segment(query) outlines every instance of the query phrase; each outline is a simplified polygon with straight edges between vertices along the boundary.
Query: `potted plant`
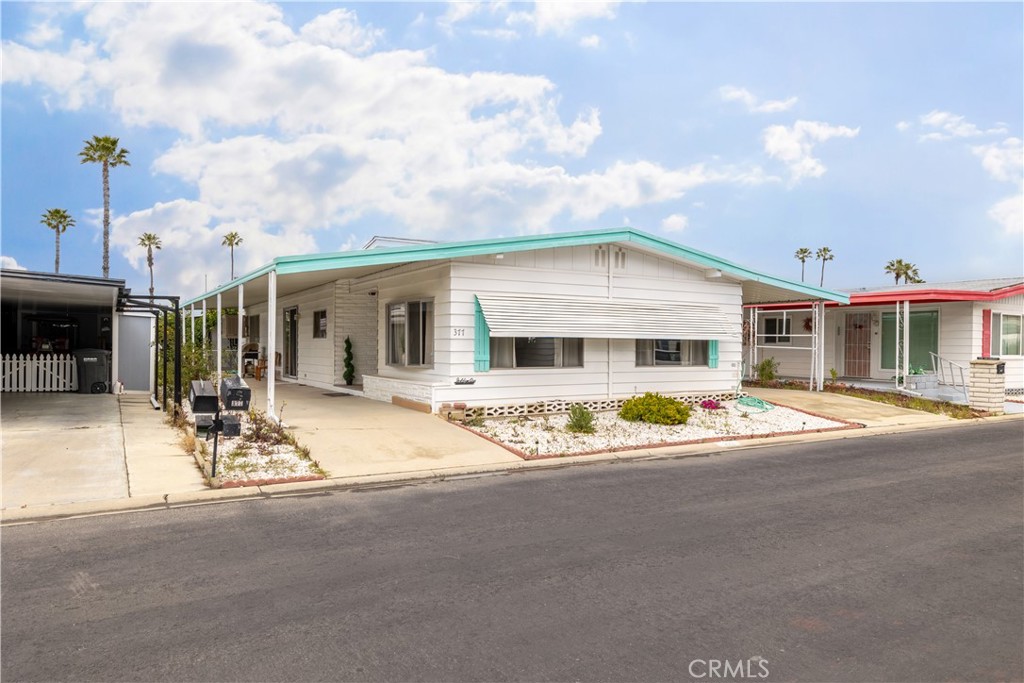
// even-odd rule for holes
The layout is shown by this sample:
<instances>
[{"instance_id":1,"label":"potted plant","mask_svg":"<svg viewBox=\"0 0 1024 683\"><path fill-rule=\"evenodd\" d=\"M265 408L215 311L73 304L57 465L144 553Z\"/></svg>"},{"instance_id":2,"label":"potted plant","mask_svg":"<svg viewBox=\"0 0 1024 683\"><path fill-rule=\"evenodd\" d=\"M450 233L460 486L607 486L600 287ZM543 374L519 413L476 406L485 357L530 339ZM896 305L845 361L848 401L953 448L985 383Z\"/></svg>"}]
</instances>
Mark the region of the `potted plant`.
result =
<instances>
[{"instance_id":1,"label":"potted plant","mask_svg":"<svg viewBox=\"0 0 1024 683\"><path fill-rule=\"evenodd\" d=\"M346 337L344 344L344 350L343 363L344 365L343 378L348 386L352 385L354 380L355 372L353 361L352 343L350 337Z\"/></svg>"}]
</instances>

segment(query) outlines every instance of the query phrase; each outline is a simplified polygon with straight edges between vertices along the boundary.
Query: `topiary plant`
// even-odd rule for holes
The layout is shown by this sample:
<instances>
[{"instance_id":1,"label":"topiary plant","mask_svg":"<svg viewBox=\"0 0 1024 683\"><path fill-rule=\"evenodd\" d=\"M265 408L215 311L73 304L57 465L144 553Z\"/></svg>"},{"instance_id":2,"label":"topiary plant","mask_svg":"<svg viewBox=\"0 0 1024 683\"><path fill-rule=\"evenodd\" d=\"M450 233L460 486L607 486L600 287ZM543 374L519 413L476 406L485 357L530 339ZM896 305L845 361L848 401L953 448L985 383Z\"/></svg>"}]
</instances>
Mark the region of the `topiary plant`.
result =
<instances>
[{"instance_id":1,"label":"topiary plant","mask_svg":"<svg viewBox=\"0 0 1024 683\"><path fill-rule=\"evenodd\" d=\"M676 399L649 392L641 396L635 396L625 401L619 412L619 417L628 421L644 421L652 424L673 425L686 424L690 415L690 406Z\"/></svg>"},{"instance_id":2,"label":"topiary plant","mask_svg":"<svg viewBox=\"0 0 1024 683\"><path fill-rule=\"evenodd\" d=\"M346 337L344 344L344 352L343 361L344 365L343 378L347 385L351 386L354 380L355 372L353 361L352 343L350 337Z\"/></svg>"},{"instance_id":3,"label":"topiary plant","mask_svg":"<svg viewBox=\"0 0 1024 683\"><path fill-rule=\"evenodd\" d=\"M570 408L569 419L565 429L570 432L592 434L595 430L593 423L593 413L581 403L575 403Z\"/></svg>"}]
</instances>

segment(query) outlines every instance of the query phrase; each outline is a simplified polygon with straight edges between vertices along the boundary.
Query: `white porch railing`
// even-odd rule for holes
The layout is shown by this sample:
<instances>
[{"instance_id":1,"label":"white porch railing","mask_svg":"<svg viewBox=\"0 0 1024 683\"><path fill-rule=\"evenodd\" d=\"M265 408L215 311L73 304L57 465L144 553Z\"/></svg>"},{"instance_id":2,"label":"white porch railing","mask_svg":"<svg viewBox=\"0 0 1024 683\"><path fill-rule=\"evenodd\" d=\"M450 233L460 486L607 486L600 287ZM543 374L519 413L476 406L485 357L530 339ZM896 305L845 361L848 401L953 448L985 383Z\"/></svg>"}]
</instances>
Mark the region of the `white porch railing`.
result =
<instances>
[{"instance_id":1,"label":"white porch railing","mask_svg":"<svg viewBox=\"0 0 1024 683\"><path fill-rule=\"evenodd\" d=\"M0 392L68 392L77 390L77 369L74 356L70 354L7 354L0 357Z\"/></svg>"},{"instance_id":2,"label":"white porch railing","mask_svg":"<svg viewBox=\"0 0 1024 683\"><path fill-rule=\"evenodd\" d=\"M969 396L966 378L970 374L965 372L967 369L963 366L942 357L933 352L929 352L931 357L933 371L937 376L939 384L951 385L963 392L965 398Z\"/></svg>"}]
</instances>

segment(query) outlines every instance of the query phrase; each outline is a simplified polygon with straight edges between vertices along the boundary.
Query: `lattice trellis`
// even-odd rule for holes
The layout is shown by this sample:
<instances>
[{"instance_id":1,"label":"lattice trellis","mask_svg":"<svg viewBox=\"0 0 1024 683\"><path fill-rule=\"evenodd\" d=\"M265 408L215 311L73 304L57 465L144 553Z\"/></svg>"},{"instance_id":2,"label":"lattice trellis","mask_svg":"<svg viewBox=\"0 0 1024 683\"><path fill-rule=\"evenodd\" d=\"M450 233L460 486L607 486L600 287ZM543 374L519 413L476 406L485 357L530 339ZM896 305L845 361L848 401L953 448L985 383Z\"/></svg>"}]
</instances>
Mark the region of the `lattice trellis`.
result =
<instances>
[{"instance_id":1,"label":"lattice trellis","mask_svg":"<svg viewBox=\"0 0 1024 683\"><path fill-rule=\"evenodd\" d=\"M576 401L565 399L561 399L529 403L488 406L468 406L465 411L466 417L470 419L475 418L534 416L568 413L572 404L581 403L589 410L595 412L618 411L629 397L624 398ZM716 393L690 394L665 394L686 403L696 405L705 400L711 399L717 401L733 400L738 396L735 392L718 392Z\"/></svg>"}]
</instances>

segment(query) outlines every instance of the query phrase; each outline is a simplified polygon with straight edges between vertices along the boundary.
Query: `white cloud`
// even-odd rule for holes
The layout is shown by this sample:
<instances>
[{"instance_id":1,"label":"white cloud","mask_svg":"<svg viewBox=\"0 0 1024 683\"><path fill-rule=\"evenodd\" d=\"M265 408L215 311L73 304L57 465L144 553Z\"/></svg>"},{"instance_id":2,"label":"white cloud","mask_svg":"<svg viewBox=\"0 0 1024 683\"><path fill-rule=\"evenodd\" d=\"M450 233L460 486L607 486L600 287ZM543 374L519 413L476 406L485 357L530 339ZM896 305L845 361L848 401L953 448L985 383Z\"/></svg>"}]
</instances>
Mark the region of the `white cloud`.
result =
<instances>
[{"instance_id":1,"label":"white cloud","mask_svg":"<svg viewBox=\"0 0 1024 683\"><path fill-rule=\"evenodd\" d=\"M719 93L722 100L727 102L736 101L742 103L750 113L777 113L791 109L798 101L798 97L791 97L785 100L773 100L761 101L747 89L729 85L719 87Z\"/></svg>"},{"instance_id":2,"label":"white cloud","mask_svg":"<svg viewBox=\"0 0 1024 683\"><path fill-rule=\"evenodd\" d=\"M5 42L3 78L47 88L57 105L77 109L87 96L112 108L125 125L179 130L179 139L155 158L152 169L192 188L188 194L113 219L112 244L143 274L147 268L136 238L143 232L156 232L163 241L156 271L161 286L192 294L201 291L206 273L212 285L227 280L229 267L220 240L233 229L246 240L236 252L236 273L260 266L276 255L332 249L368 215L412 236L436 237L454 229L484 236L489 231L544 232L557 220L591 221L611 210L619 212L681 197L689 190L710 183L757 184L776 180L755 167L689 165L673 168L641 160L571 173L564 166L565 158L584 158L603 131L599 111L587 108L563 120L554 83L543 77L493 72L453 73L431 64L431 52L380 49L374 29L361 27L354 13L334 9L293 32L275 6L263 4L100 3L78 6L90 39L43 51Z\"/></svg>"},{"instance_id":3,"label":"white cloud","mask_svg":"<svg viewBox=\"0 0 1024 683\"><path fill-rule=\"evenodd\" d=\"M28 269L18 263L14 257L6 256L0 256L0 268L11 270L26 270Z\"/></svg>"},{"instance_id":4,"label":"white cloud","mask_svg":"<svg viewBox=\"0 0 1024 683\"><path fill-rule=\"evenodd\" d=\"M510 24L522 23L532 26L537 35L552 33L565 36L578 22L594 19L614 19L620 2L595 1L591 2L562 2L540 1L534 3L533 11L514 11L509 13L508 20Z\"/></svg>"},{"instance_id":5,"label":"white cloud","mask_svg":"<svg viewBox=\"0 0 1024 683\"><path fill-rule=\"evenodd\" d=\"M663 219L661 223L662 230L669 233L681 232L688 226L688 219L686 216L679 214L672 214Z\"/></svg>"},{"instance_id":6,"label":"white cloud","mask_svg":"<svg viewBox=\"0 0 1024 683\"><path fill-rule=\"evenodd\" d=\"M821 122L798 120L791 128L780 125L771 126L763 130L764 151L771 157L778 159L786 164L790 171L792 181L797 182L804 178L816 178L824 174L827 169L821 161L812 156L815 144L837 137L853 138L859 134L859 128L851 128L844 126L836 126Z\"/></svg>"},{"instance_id":7,"label":"white cloud","mask_svg":"<svg viewBox=\"0 0 1024 683\"><path fill-rule=\"evenodd\" d=\"M1000 143L993 143L971 147L972 152L981 158L983 167L993 179L1008 182L1019 182L1024 171L1024 147L1020 138L1011 137Z\"/></svg>"},{"instance_id":8,"label":"white cloud","mask_svg":"<svg viewBox=\"0 0 1024 683\"><path fill-rule=\"evenodd\" d=\"M384 34L383 30L360 26L355 12L343 9L337 9L316 17L301 28L300 35L308 42L342 49L355 54L363 54L372 50L376 43Z\"/></svg>"},{"instance_id":9,"label":"white cloud","mask_svg":"<svg viewBox=\"0 0 1024 683\"><path fill-rule=\"evenodd\" d=\"M449 34L452 33L455 25L468 19L482 9L484 3L478 2L465 2L455 1L447 3L447 8L445 14L438 19L438 25Z\"/></svg>"},{"instance_id":10,"label":"white cloud","mask_svg":"<svg viewBox=\"0 0 1024 683\"><path fill-rule=\"evenodd\" d=\"M1022 193L1003 199L992 207L988 212L989 217L1001 225L1006 233L1013 235L1024 235L1024 191Z\"/></svg>"},{"instance_id":11,"label":"white cloud","mask_svg":"<svg viewBox=\"0 0 1024 683\"><path fill-rule=\"evenodd\" d=\"M587 48L596 49L601 47L602 43L600 36L596 35L589 35L579 39L579 46Z\"/></svg>"},{"instance_id":12,"label":"white cloud","mask_svg":"<svg viewBox=\"0 0 1024 683\"><path fill-rule=\"evenodd\" d=\"M906 121L900 121L896 124L896 128L901 132L904 132L910 128L911 124Z\"/></svg>"},{"instance_id":13,"label":"white cloud","mask_svg":"<svg viewBox=\"0 0 1024 683\"><path fill-rule=\"evenodd\" d=\"M922 127L932 131L919 135L919 141L941 141L956 138L976 137L986 134L1001 134L1006 132L1005 127L998 126L987 130L982 130L962 116L948 112L933 110L927 114L919 116L919 120Z\"/></svg>"}]
</instances>

